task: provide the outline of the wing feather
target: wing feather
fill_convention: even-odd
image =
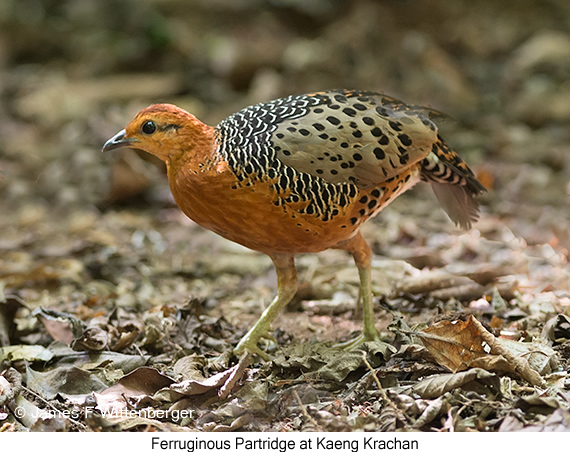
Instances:
[[[302,118],[293,118],[280,121],[271,136],[276,157],[282,162],[298,171],[312,174],[332,183],[354,183],[360,188],[368,188],[393,177],[420,161],[428,155],[437,139],[437,127],[416,107],[410,107],[392,98],[376,93],[343,91],[311,94],[316,100]]]

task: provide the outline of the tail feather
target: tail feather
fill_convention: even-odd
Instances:
[[[470,229],[473,223],[479,219],[479,208],[476,197],[486,191],[482,185],[476,178],[472,171],[462,159],[440,138],[434,146],[431,153],[424,159],[422,173],[422,177],[430,183],[438,200],[452,221],[463,229]]]
[[[470,229],[473,223],[479,219],[479,205],[473,194],[467,190],[465,186],[458,185],[444,184],[432,181],[431,185],[436,196],[442,207],[453,222],[465,230]]]

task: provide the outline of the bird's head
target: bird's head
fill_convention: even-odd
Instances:
[[[199,152],[205,147],[211,149],[213,141],[213,128],[204,124],[191,114],[180,108],[170,104],[154,104],[140,111],[128,125],[105,143],[102,150],[104,152],[123,147],[139,149],[154,155],[164,161],[169,162],[180,157],[185,154],[190,154],[194,151]]]

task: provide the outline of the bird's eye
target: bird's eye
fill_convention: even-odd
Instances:
[[[157,129],[156,123],[153,121],[146,121],[142,126],[142,128],[141,129],[144,134],[150,135],[154,133]]]

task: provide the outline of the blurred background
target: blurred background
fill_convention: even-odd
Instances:
[[[72,276],[88,270],[89,278],[110,278],[111,256],[121,244],[159,254],[173,244],[184,243],[183,251],[197,251],[196,240],[204,233],[182,218],[172,203],[162,165],[129,150],[101,155],[101,145],[125,125],[139,109],[155,102],[171,102],[183,107],[211,126],[244,106],[284,96],[334,88],[350,88],[382,91],[408,103],[428,105],[450,116],[440,125],[444,136],[474,169],[489,191],[483,198],[483,228],[494,220],[513,234],[486,234],[494,240],[520,239],[529,244],[547,245],[552,253],[563,256],[570,247],[568,228],[570,181],[570,3],[566,0],[239,0],[1,0],[0,9],[0,252],[4,253],[1,274],[24,273],[24,278],[46,278],[46,270],[34,277],[28,270],[37,259],[74,257],[79,267],[70,269]],[[400,212],[408,225],[407,232],[393,235],[413,242],[432,216],[451,232],[453,227],[438,210],[431,194],[419,186],[390,207],[391,212],[378,216],[377,224],[399,225]],[[168,255],[168,268],[196,270],[184,257]],[[185,226],[177,232],[160,229],[173,222]],[[137,211],[142,217],[116,213]],[[4,278],[10,288],[19,285]],[[374,251],[385,251],[380,243]]]

